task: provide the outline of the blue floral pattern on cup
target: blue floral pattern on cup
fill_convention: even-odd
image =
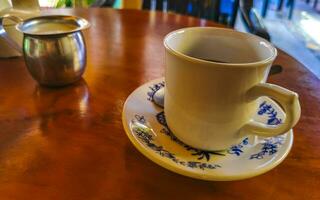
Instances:
[[[269,119],[268,118],[267,124],[270,125],[277,125],[281,123],[282,121],[282,119],[278,118],[277,115],[278,114],[276,110],[269,104],[268,105],[266,101],[264,101],[264,102],[260,104],[259,108],[258,115],[262,115],[267,114]]]

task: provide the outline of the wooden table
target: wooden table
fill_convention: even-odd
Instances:
[[[85,32],[88,51],[88,62],[84,79],[73,86],[57,89],[40,88],[27,72],[23,58],[7,59],[0,60],[0,199],[66,199],[70,200],[87,199],[230,199],[320,199],[319,185],[320,179],[320,81],[301,64],[280,50],[276,63],[284,66],[284,71],[280,74],[272,76],[269,81],[293,90],[300,94],[302,113],[300,121],[294,130],[295,134],[294,144],[291,152],[284,162],[266,174],[246,180],[231,182],[209,182],[197,180],[175,174],[157,165],[146,158],[131,144],[124,131],[121,120],[121,113],[124,102],[129,94],[141,84],[164,75],[164,50],[162,42],[164,36],[170,31],[187,26],[218,26],[214,23],[176,15],[131,10],[93,9],[77,9],[73,10],[65,10],[45,11],[52,13],[74,14],[87,18],[93,26]]]

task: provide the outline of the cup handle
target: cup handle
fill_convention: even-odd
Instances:
[[[19,23],[23,21],[20,17],[15,16],[8,14],[5,15],[1,17],[0,18],[0,35],[11,47],[15,49],[20,53],[22,53],[22,48],[19,44],[9,37],[9,36],[5,30],[3,25],[3,21],[6,17],[7,18],[17,23]]]
[[[255,100],[259,97],[263,96],[267,96],[273,99],[281,105],[285,112],[286,116],[285,121],[278,125],[268,125],[252,120],[251,120],[240,129],[240,135],[245,136],[243,135],[253,134],[261,136],[268,137],[283,134],[290,130],[298,121],[300,117],[301,111],[298,94],[289,90],[284,88],[277,85],[266,83],[260,83],[255,86],[248,91],[247,96],[249,101]]]

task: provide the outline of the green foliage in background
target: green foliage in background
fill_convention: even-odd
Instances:
[[[56,8],[67,7],[84,6],[84,7],[89,6],[96,0],[59,0],[55,6]]]
[[[59,8],[65,6],[66,2],[66,0],[59,0],[55,6],[57,8]]]

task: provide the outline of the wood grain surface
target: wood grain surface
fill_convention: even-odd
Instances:
[[[28,73],[22,58],[0,59],[0,199],[66,199],[70,200],[85,199],[237,199],[320,199],[319,185],[320,179],[320,81],[295,59],[281,51],[275,63],[284,66],[284,71],[280,74],[272,76],[269,81],[299,93],[302,110],[302,116],[294,131],[294,145],[289,155],[278,167],[263,175],[242,181],[226,182],[211,182],[196,180],[175,174],[157,165],[143,156],[130,142],[124,131],[121,120],[121,112],[127,96],[136,88],[147,81],[164,76],[164,49],[162,41],[165,35],[175,29],[190,26],[219,26],[214,23],[183,16],[135,10],[96,9],[47,10],[43,13],[74,14],[88,19],[92,26],[85,32],[88,54],[87,68],[82,80],[74,85],[57,89],[44,88],[37,85]]]

